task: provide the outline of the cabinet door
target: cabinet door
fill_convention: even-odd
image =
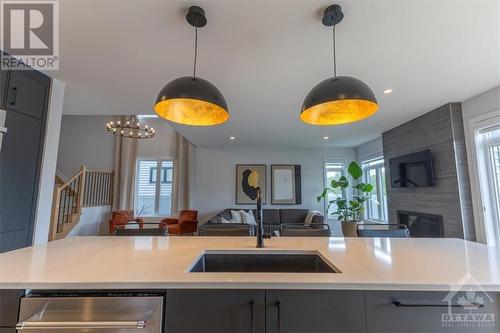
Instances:
[[[24,294],[24,290],[0,290],[0,327],[15,327],[17,323],[19,309],[20,299]]]
[[[50,79],[43,74],[35,71],[27,70],[16,70],[10,72],[10,77],[7,92],[6,108],[9,110],[13,110],[38,119],[42,119],[47,107],[48,101],[48,95],[50,83]]]
[[[2,110],[5,106],[5,95],[7,87],[7,78],[8,72],[4,70],[0,70],[0,108],[2,108]]]
[[[168,290],[166,299],[165,332],[172,333],[225,333],[256,333],[265,331],[265,292],[257,290]]]
[[[6,252],[28,246],[29,244],[29,229],[21,229],[13,231],[5,232],[0,232],[0,253]]]
[[[484,301],[481,308],[466,310],[458,302],[460,296],[464,296],[465,300],[469,299],[465,293],[453,294],[446,292],[406,292],[366,291],[366,300],[367,333],[428,333],[481,332],[488,333],[498,332],[494,321],[492,326],[485,322],[490,318],[486,316],[476,317],[450,317],[454,314],[458,315],[463,314],[483,315],[492,314],[494,320],[498,318],[497,295],[493,293],[475,293],[471,300],[475,302],[476,296],[478,301]],[[477,318],[481,318],[482,323],[477,322]],[[451,307],[448,306],[448,298],[450,301]],[[474,325],[481,324],[480,328]],[[462,318],[466,321],[461,322]]]
[[[329,333],[349,333],[347,332],[360,333],[365,332],[364,297],[363,291],[336,291],[294,290],[274,290],[266,292],[266,333],[318,333],[322,332]]]
[[[42,121],[20,113],[12,111],[7,111],[5,125],[8,130],[3,139],[2,149],[0,152],[0,232],[6,232],[25,229],[30,229],[35,208],[36,198],[38,161],[42,127]]]

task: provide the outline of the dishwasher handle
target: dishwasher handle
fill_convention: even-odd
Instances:
[[[53,322],[45,321],[27,321],[19,322],[16,326],[16,330],[42,330],[65,329],[142,329],[146,328],[146,320],[138,320],[136,321],[70,321],[66,322],[60,321]]]

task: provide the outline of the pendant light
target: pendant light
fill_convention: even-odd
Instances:
[[[332,27],[333,39],[333,77],[325,80],[321,82],[312,89],[306,97],[303,103],[300,118],[303,122],[315,125],[339,125],[359,121],[375,114],[378,108],[376,97],[368,85],[356,78],[345,76],[337,76],[336,61],[336,44],[335,35],[336,25],[341,22],[344,16],[340,6],[335,4],[325,9],[322,21],[324,26]]]
[[[124,121],[111,121],[106,124],[106,128],[108,132],[114,135],[134,139],[146,139],[153,138],[156,133],[153,127],[151,127],[148,125],[142,126],[138,120],[136,116],[132,116],[132,117]]]
[[[229,119],[229,114],[226,102],[220,91],[212,84],[208,81],[196,76],[197,46],[198,42],[197,39],[198,29],[206,25],[207,21],[204,10],[196,5],[189,8],[186,18],[189,24],[195,28],[194,62],[193,67],[193,76],[188,76],[177,78],[165,85],[159,94],[154,107],[154,111],[162,118],[180,124],[196,126],[211,126],[223,123]]]

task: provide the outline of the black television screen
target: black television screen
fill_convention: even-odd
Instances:
[[[429,150],[419,152],[410,154],[390,159],[389,162],[390,169],[391,187],[395,188],[406,187],[425,187],[434,186],[434,179],[432,162],[431,151]]]

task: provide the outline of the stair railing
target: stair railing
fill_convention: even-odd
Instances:
[[[113,194],[113,188],[114,172],[105,172],[99,171],[87,170],[85,178],[85,188],[83,200],[83,207],[107,206],[112,204]]]
[[[72,215],[81,213],[82,199],[83,199],[81,194],[84,190],[86,169],[82,166],[79,172],[77,173],[62,185],[58,185],[54,192],[54,197],[51,224],[51,233],[49,236],[49,240],[56,240],[58,235],[64,232],[64,225],[73,222]]]
[[[84,165],[80,170],[72,177],[62,185],[57,185],[54,192],[49,241],[64,238],[79,221],[80,216],[84,207],[106,206],[111,205],[112,201],[113,183],[114,173],[88,170]]]

